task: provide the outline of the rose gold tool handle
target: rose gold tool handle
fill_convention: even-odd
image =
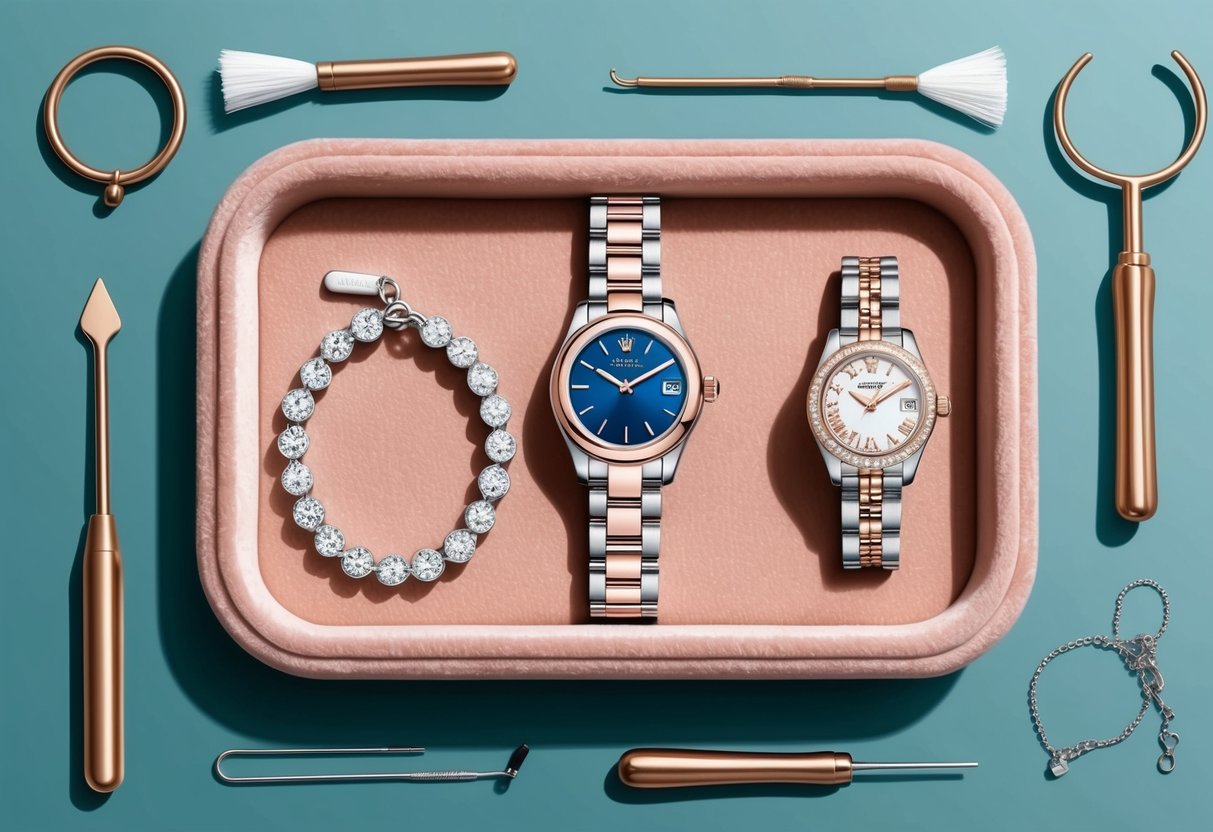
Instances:
[[[1155,275],[1146,253],[1121,253],[1112,276],[1112,287],[1117,359],[1116,456],[1115,502],[1118,513],[1129,521],[1145,521],[1154,515],[1158,506],[1154,413],[1153,346],[1153,313],[1155,289]]]
[[[513,55],[507,52],[487,52],[446,56],[351,61],[321,62],[316,64],[318,85],[321,90],[337,90],[391,88],[419,86],[507,85],[513,82],[518,66]]]
[[[90,517],[83,559],[84,685],[84,775],[89,787],[98,792],[113,792],[124,778],[123,605],[122,565],[114,515],[97,514]]]
[[[828,785],[846,785],[852,781],[852,760],[849,754],[829,752],[803,753],[768,753],[649,748],[628,750],[621,758],[618,765],[618,776],[625,785],[640,788],[663,788],[761,783],[790,783]]]
[[[638,788],[663,788],[774,783],[839,786],[851,783],[855,772],[971,768],[979,765],[974,762],[857,762],[848,753],[828,752],[798,753],[773,753],[654,748],[641,748],[628,751],[620,759],[617,769],[620,780],[626,785]]]

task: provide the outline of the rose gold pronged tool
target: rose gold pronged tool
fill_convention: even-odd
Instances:
[[[1054,100],[1053,121],[1059,143],[1076,166],[1088,174],[1122,189],[1123,245],[1111,275],[1116,348],[1117,379],[1115,504],[1119,515],[1129,521],[1140,522],[1152,518],[1158,506],[1154,415],[1153,318],[1155,275],[1149,254],[1144,251],[1142,226],[1143,192],[1176,176],[1194,158],[1207,129],[1206,93],[1197,72],[1178,50],[1170,53],[1185,75],[1192,89],[1195,114],[1193,133],[1182,153],[1169,165],[1152,173],[1137,175],[1115,173],[1096,166],[1079,153],[1068,134],[1065,112],[1068,93],[1078,73],[1093,59],[1090,51],[1079,57],[1060,82]]]
[[[102,280],[97,279],[80,319],[80,328],[94,346],[94,373],[96,513],[90,518],[83,554],[83,573],[84,673],[84,776],[89,786],[97,792],[112,792],[122,783],[124,775],[123,704],[123,594],[122,563],[114,516],[111,512],[108,419],[107,344],[119,331],[122,323]]]
[[[865,78],[826,78],[802,75],[790,75],[759,77],[651,77],[621,78],[613,68],[610,73],[612,81],[620,87],[713,88],[778,88],[809,91],[821,89],[881,89],[892,92],[916,92],[964,114],[990,127],[999,127],[1004,119],[1007,102],[1007,79],[1005,54],[996,46],[987,50],[940,65],[916,75],[895,75]]]
[[[855,772],[975,768],[977,762],[857,762],[849,754],[832,752],[796,753],[772,753],[650,748],[641,748],[627,751],[618,762],[618,777],[626,785],[638,788],[667,788],[751,784],[796,784],[838,786],[851,784]]]

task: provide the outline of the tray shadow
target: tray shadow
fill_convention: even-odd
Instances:
[[[425,681],[321,680],[293,677],[264,665],[237,645],[222,628],[203,596],[195,560],[194,416],[196,404],[195,247],[173,273],[161,304],[157,333],[157,612],[161,649],[174,680],[193,705],[241,741],[270,745],[372,745],[416,743],[447,747],[497,745],[507,748],[526,741],[542,755],[544,747],[586,744],[603,747],[604,766],[627,746],[661,744],[796,743],[807,748],[821,742],[892,735],[930,714],[952,688],[960,674],[924,679],[826,681]],[[397,734],[359,716],[342,716],[333,701],[359,701],[361,713],[373,713],[401,700],[423,697],[443,702],[444,717]],[[586,718],[586,714],[610,712],[622,701],[645,701],[625,723]],[[208,765],[221,748],[196,749],[198,766]]]

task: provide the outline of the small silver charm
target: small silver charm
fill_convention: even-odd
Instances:
[[[280,408],[290,424],[277,438],[278,450],[288,461],[280,480],[283,489],[296,498],[292,515],[297,526],[314,533],[314,547],[321,556],[338,560],[343,572],[358,580],[373,573],[384,586],[400,586],[411,576],[426,583],[441,577],[447,563],[465,564],[475,553],[478,535],[486,533],[496,524],[496,503],[509,491],[510,479],[503,466],[515,455],[518,440],[506,429],[512,410],[508,401],[497,393],[500,380],[496,368],[477,360],[479,352],[471,338],[454,337],[449,320],[439,316],[428,317],[414,310],[401,296],[399,285],[391,278],[334,270],[325,275],[324,286],[332,292],[380,297],[383,309],[369,307],[358,310],[347,327],[329,332],[321,341],[319,355],[303,363],[299,376],[304,386],[288,391]],[[467,370],[467,387],[482,398],[477,414],[491,430],[484,448],[490,462],[476,478],[482,498],[474,501],[462,512],[467,526],[453,530],[438,549],[422,548],[410,559],[398,554],[389,554],[377,562],[368,548],[348,545],[346,536],[338,527],[327,524],[324,505],[312,495],[314,482],[312,470],[301,460],[310,447],[310,438],[301,424],[311,418],[317,403],[313,394],[328,387],[334,378],[330,364],[345,361],[359,343],[373,343],[387,330],[401,331],[410,327],[418,328],[423,344],[432,349],[445,349],[452,365]]]

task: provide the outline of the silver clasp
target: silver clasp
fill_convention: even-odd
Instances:
[[[402,330],[410,325],[419,328],[426,322],[426,316],[415,310],[403,299],[399,284],[391,277],[337,270],[326,273],[323,283],[327,290],[338,293],[373,296],[377,295],[384,306],[383,314],[384,326],[394,330]]]
[[[1162,773],[1171,773],[1176,767],[1176,756],[1175,752],[1180,740],[1179,735],[1165,726],[1159,733],[1159,742],[1164,750],[1157,760],[1157,766]]]

